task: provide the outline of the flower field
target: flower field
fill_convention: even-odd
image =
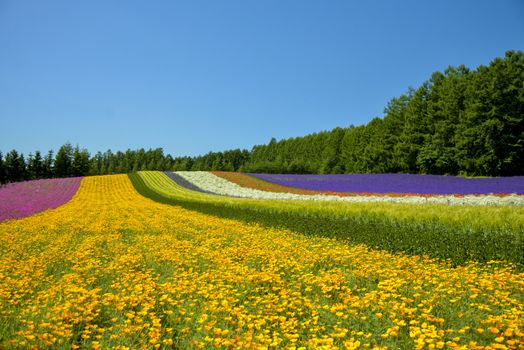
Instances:
[[[341,192],[332,192],[309,190],[279,185],[266,181],[260,179],[254,176],[239,172],[219,171],[211,171],[211,173],[243,187],[256,189],[264,191],[284,193],[302,194],[311,195],[321,194],[330,195],[337,195],[339,196],[352,195],[351,193]]]
[[[141,172],[129,175],[136,189],[143,195],[156,201],[226,218],[235,219],[249,223],[256,222],[268,228],[284,228],[310,235],[334,237],[356,244],[362,243],[372,247],[418,255],[423,254],[438,258],[449,259],[458,264],[471,260],[486,262],[492,260],[506,260],[524,266],[524,242],[521,238],[524,234],[524,207],[512,205],[492,205],[488,206],[472,205],[423,204],[376,202],[338,202],[334,201],[276,200],[242,198],[214,195],[186,189],[161,172]]]
[[[69,201],[74,195],[78,189],[82,178],[78,177],[76,178],[36,180],[9,184],[0,188],[0,222],[6,220],[19,218],[34,214],[48,209],[55,208]]]
[[[481,205],[499,205],[503,204],[514,205],[524,205],[524,196],[516,194],[501,196],[491,194],[477,195],[464,195],[460,193],[452,195],[420,195],[401,193],[390,193],[380,195],[360,194],[342,192],[338,193],[308,190],[289,187],[290,191],[286,192],[283,186],[277,187],[274,192],[270,183],[267,190],[259,189],[261,183],[256,181],[256,186],[249,186],[253,181],[247,183],[241,174],[233,177],[224,173],[216,174],[204,171],[178,171],[174,173],[165,172],[178,184],[189,189],[207,193],[211,193],[234,197],[276,200],[302,200],[325,201],[358,202],[383,202],[425,204],[432,203],[436,204]],[[514,181],[512,189],[519,191],[520,182],[524,182],[524,178],[519,181]],[[366,188],[372,185],[367,179]],[[324,179],[323,176],[315,175],[319,179]],[[408,186],[407,181],[403,186]]]
[[[509,262],[489,263],[470,262],[454,267],[448,262],[412,254],[394,253],[334,238],[300,234],[205,214],[153,201],[140,195],[136,189],[164,188],[156,200],[167,202],[176,197],[182,204],[202,200],[215,205],[244,206],[255,200],[215,196],[178,187],[163,173],[147,172],[131,176],[119,175],[85,178],[71,201],[62,206],[31,217],[0,223],[0,348],[107,349],[192,349],[233,348],[334,349],[377,348],[402,349],[419,348],[518,349],[524,346],[524,273]],[[490,219],[480,217],[480,226],[518,228],[521,209],[516,208],[516,226],[504,227],[512,212],[504,207],[466,206],[462,207],[440,206],[445,221],[451,223],[489,210],[498,215]],[[348,204],[344,210],[364,210],[369,203]],[[404,208],[389,216],[410,215],[408,205],[396,204]],[[279,205],[310,205],[305,201],[281,201]],[[395,204],[381,203],[372,210],[383,211]],[[428,218],[437,207],[426,205],[427,209],[421,216]],[[259,199],[260,208],[271,203]],[[463,208],[452,216],[450,208]]]
[[[278,185],[311,190],[343,192],[390,193],[433,194],[459,194],[463,195],[472,194],[524,194],[524,176],[484,178],[466,178],[454,176],[400,174],[352,174],[318,175],[270,174],[248,174],[258,178]]]

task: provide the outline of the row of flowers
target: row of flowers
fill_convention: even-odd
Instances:
[[[45,179],[14,183],[6,185],[0,188],[0,222],[5,220],[16,219],[31,215],[49,209],[55,208],[62,205],[70,200],[75,194],[79,187],[83,177],[77,177],[73,178]]]
[[[524,194],[524,176],[475,178],[468,178],[457,176],[451,176],[420,174],[410,174],[392,173],[382,174],[372,173],[370,174],[246,174],[274,184],[309,190],[359,193],[364,192],[387,193],[406,193],[436,195],[448,195],[452,194],[473,195],[495,194],[499,195],[510,194]]]
[[[459,197],[451,195],[419,196],[391,196],[387,195],[377,196],[362,195],[348,196],[343,197],[334,195],[305,195],[289,193],[263,191],[244,187],[208,172],[200,171],[177,171],[176,174],[197,188],[203,191],[225,196],[262,199],[293,200],[337,201],[348,202],[378,202],[411,203],[417,204],[422,203],[468,205],[524,205],[524,196],[516,195],[509,195],[504,197],[493,195],[467,195]]]

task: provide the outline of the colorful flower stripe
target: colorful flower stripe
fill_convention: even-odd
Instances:
[[[194,191],[211,194],[216,194],[216,193],[202,189],[178,174],[174,172],[170,171],[164,171],[164,175],[165,174],[178,185],[187,189]]]
[[[264,191],[282,193],[288,193],[308,195],[318,195],[318,194],[343,196],[356,195],[351,193],[339,192],[333,192],[309,190],[292,187],[284,186],[265,181],[250,175],[238,172],[216,171],[211,171],[212,174],[221,177],[242,187],[250,188]]]
[[[474,194],[524,194],[524,176],[489,178],[467,178],[450,176],[399,174],[353,174],[319,175],[270,174],[248,174],[258,178],[278,185],[311,190],[324,191],[363,193],[389,193],[438,194],[446,195],[453,194],[459,194],[463,195]]]
[[[282,200],[302,200],[325,201],[358,202],[384,202],[397,203],[430,204],[477,205],[524,205],[524,196],[516,195],[500,196],[488,195],[480,196],[476,195],[456,196],[446,196],[442,195],[428,196],[384,196],[356,195],[348,196],[326,195],[321,194],[309,195],[290,193],[264,191],[256,189],[244,187],[209,172],[197,171],[179,171],[174,173],[193,186],[207,192],[226,196],[237,197],[261,199]],[[184,184],[180,183],[178,184],[184,187]]]
[[[327,191],[311,190],[293,187],[285,186],[263,180],[251,174],[235,172],[219,171],[210,171],[215,175],[237,184],[243,187],[272,192],[287,193],[314,195],[330,195],[346,197],[347,196],[379,196],[384,195],[396,197],[417,196],[421,196],[425,197],[430,196],[436,196],[431,194],[397,193],[399,192],[384,193],[362,192],[343,192]],[[497,196],[506,196],[510,194],[493,194]],[[452,194],[453,196],[462,197],[462,194]]]
[[[82,177],[74,178],[50,179],[29,181],[9,184],[0,188],[0,222],[5,220],[22,218],[45,210],[55,208],[69,201],[76,193],[80,185]]]
[[[521,238],[524,234],[524,206],[506,205],[483,206],[477,205],[416,204],[377,202],[303,201],[265,200],[214,195],[189,190],[178,185],[165,174],[157,171],[142,171],[128,176],[141,195],[161,203],[174,205],[211,215],[274,228],[286,228],[292,231],[314,236],[335,237],[345,242],[356,244],[364,244],[393,252],[404,252],[415,255],[426,255],[460,265],[472,260],[483,262],[494,260],[504,260],[524,267],[524,242]]]
[[[200,349],[224,348],[229,349],[354,349],[358,348],[393,349],[440,348],[459,349],[517,349],[524,344],[524,275],[505,264],[470,264],[456,268],[424,257],[394,254],[369,248],[363,245],[351,246],[339,240],[306,236],[218,218],[154,202],[138,195],[126,175],[85,178],[73,200],[57,209],[39,215],[0,224],[0,317],[2,321],[0,348],[143,349],[155,348]]]

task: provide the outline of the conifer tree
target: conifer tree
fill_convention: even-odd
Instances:
[[[53,176],[53,164],[54,160],[53,157],[54,153],[53,150],[49,150],[43,161],[43,178],[52,178]]]
[[[74,176],[83,176],[88,175],[90,169],[89,154],[86,149],[80,149],[78,145],[74,149],[73,154],[73,158],[71,166],[72,169],[70,173]]]
[[[20,181],[28,180],[29,179],[27,169],[27,164],[24,157],[23,153],[20,153],[19,159],[20,171]]]
[[[23,155],[19,154],[16,150],[12,150],[6,155],[4,164],[5,168],[6,178],[6,182],[13,182],[20,181],[24,180],[25,176],[25,164],[24,160]]]
[[[91,175],[100,175],[101,173],[102,162],[103,158],[102,154],[99,150],[90,160],[90,169],[88,174]]]
[[[36,151],[34,155],[30,154],[28,160],[27,169],[28,173],[28,177],[31,179],[38,179],[45,178],[44,165],[44,161],[42,158],[40,151]]]
[[[70,143],[65,143],[67,144],[62,145],[58,151],[55,158],[54,163],[54,173],[55,177],[67,177],[73,175],[72,166],[73,152],[73,148]]]

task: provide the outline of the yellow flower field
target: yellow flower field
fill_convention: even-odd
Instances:
[[[170,349],[205,348],[300,349],[377,348],[402,349],[421,348],[524,349],[524,273],[516,271],[507,263],[471,264],[455,268],[428,258],[395,254],[347,244],[339,240],[310,237],[217,218],[154,202],[138,195],[126,175],[85,178],[73,200],[64,206],[23,219],[0,224],[0,348],[117,349],[157,348]]]

